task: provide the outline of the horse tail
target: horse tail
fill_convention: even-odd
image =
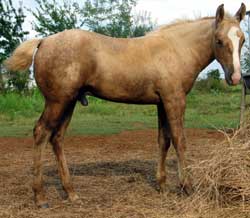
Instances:
[[[28,69],[31,65],[33,60],[33,55],[36,49],[39,45],[42,39],[32,39],[24,42],[15,49],[11,57],[9,57],[5,62],[4,60],[4,64],[7,70],[12,71],[24,71]]]

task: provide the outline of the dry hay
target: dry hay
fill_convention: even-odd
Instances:
[[[182,208],[186,215],[183,217],[188,217],[189,213],[193,218],[195,213],[199,217],[248,217],[250,209],[250,135],[250,131],[239,130],[230,135],[224,132],[226,140],[218,144],[211,145],[211,149],[206,158],[199,161],[189,166],[189,171],[192,176],[195,190],[193,195],[180,202],[175,206]]]

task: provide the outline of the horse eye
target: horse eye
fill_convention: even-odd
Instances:
[[[223,47],[223,43],[222,40],[218,40],[220,39],[216,40],[216,44],[220,47]]]

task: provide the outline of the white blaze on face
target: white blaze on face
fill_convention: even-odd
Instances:
[[[228,36],[232,43],[233,47],[233,61],[234,71],[231,77],[233,84],[235,85],[239,83],[241,78],[241,72],[240,59],[239,54],[240,38],[237,33],[240,29],[237,27],[231,27],[231,28],[228,33]]]

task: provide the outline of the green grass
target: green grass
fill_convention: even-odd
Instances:
[[[187,108],[185,116],[186,124],[187,127],[196,128],[220,128],[218,129],[227,128],[225,129],[231,128],[235,128],[239,125],[240,107],[241,91],[240,87],[235,87],[229,92],[200,93],[196,91],[191,92],[188,97],[188,101]]]
[[[78,104],[74,113],[72,121],[69,127],[68,134],[72,135],[93,134],[109,134],[118,133],[125,130],[129,130],[153,128],[157,128],[157,121],[156,106],[146,106],[138,105],[118,104],[89,97],[89,107],[84,107]],[[188,97],[187,108],[185,116],[185,126],[193,128],[234,128],[238,125],[240,102],[240,87],[236,87],[225,93],[219,92],[206,92],[192,91]],[[15,137],[31,136],[33,127],[35,122],[39,117],[43,109],[43,99],[36,89],[33,93],[28,96],[24,96],[13,93],[9,93],[0,96],[0,137],[7,136],[17,136]]]

